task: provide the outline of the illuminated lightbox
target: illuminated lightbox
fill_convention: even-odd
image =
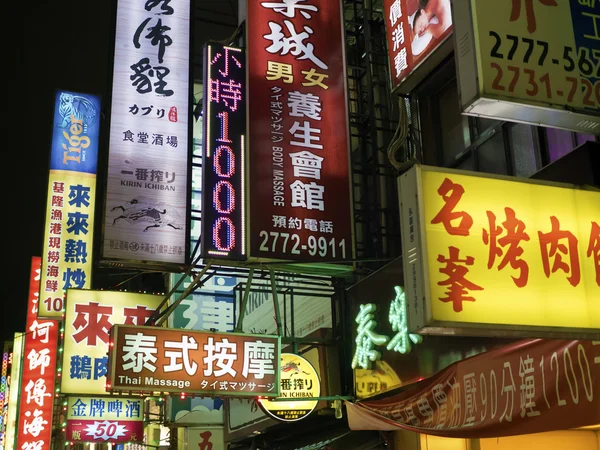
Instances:
[[[208,42],[205,47],[204,58],[206,69],[203,90],[203,149],[202,242],[203,258],[211,258],[241,260],[246,259],[244,219],[244,142],[246,125],[245,78],[245,54],[241,49],[229,47]]]

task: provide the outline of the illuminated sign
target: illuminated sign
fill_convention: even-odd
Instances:
[[[420,0],[416,1],[402,0],[384,0],[383,10],[386,27],[391,86],[393,91],[408,93],[413,88],[445,57],[449,55],[452,49],[452,42],[450,38],[452,31],[451,0]],[[418,74],[414,73],[421,67],[428,69]]]
[[[202,234],[202,253],[205,258],[246,259],[245,226],[244,148],[246,127],[245,54],[241,49],[210,43],[205,46],[204,64],[206,69],[204,83],[203,144],[203,177]]]
[[[23,358],[23,341],[24,333],[15,333],[13,344],[13,361],[10,372],[11,383],[9,392],[8,403],[8,408],[6,426],[3,445],[5,450],[15,450],[15,438],[17,423],[17,417],[19,398],[21,391],[21,372],[24,361]],[[40,258],[38,264],[41,264]]]
[[[37,316],[39,301],[40,271],[41,261],[40,257],[33,257],[30,276],[29,298],[27,308],[26,331],[24,337],[23,366],[19,399],[16,449],[50,450],[52,437],[52,422],[57,361],[57,349],[59,330],[59,322],[55,320],[39,320]]]
[[[143,398],[69,396],[67,399],[66,440],[74,443],[88,442],[107,443],[141,442],[143,438],[143,431],[144,407]]]
[[[102,262],[114,262],[134,266],[152,264],[170,270],[174,264],[184,264],[189,254],[188,224],[190,140],[189,106],[190,92],[189,70],[190,52],[190,0],[172,0],[168,2],[140,2],[133,0],[119,0],[117,10],[111,110],[108,166],[102,249]]]
[[[62,393],[97,395],[106,394],[107,355],[109,343],[109,333],[112,326],[118,324],[143,325],[164,299],[164,296],[136,293],[69,289],[67,293],[67,307],[65,317],[65,325],[61,383]]]
[[[98,96],[61,91],[57,91],[55,105],[46,212],[45,230],[42,259],[42,275],[40,287],[41,296],[38,317],[60,318],[63,312],[65,291],[69,288],[86,288],[91,285],[94,215],[100,117],[100,101]]]
[[[598,44],[600,33],[598,8],[593,2],[578,0],[549,1],[539,2],[516,0],[509,2],[490,2],[486,0],[454,1],[453,10],[456,32],[454,33],[462,109],[465,114],[567,129],[596,134],[600,133],[600,56]]]
[[[281,394],[277,401],[267,399],[259,398],[258,402],[266,414],[280,421],[287,422],[293,422],[307,417],[317,406],[319,400],[310,400],[302,401],[301,398],[315,398],[320,396],[320,380],[317,372],[310,362],[301,356],[294,354],[286,353],[282,353],[280,373]],[[290,399],[289,401],[278,401],[285,398]]]
[[[499,334],[503,330],[510,336],[577,336],[600,340],[600,304],[597,300],[600,294],[600,192],[581,189],[571,185],[560,185],[508,177],[476,176],[471,172],[416,166],[401,176],[400,184],[405,287],[408,300],[409,328],[411,332],[428,333],[456,332],[478,335]]]
[[[248,17],[247,22],[249,141],[249,251],[252,258],[314,263],[319,262],[353,260],[353,254],[348,118],[346,95],[346,72],[341,1],[312,0],[304,4],[283,6],[275,2],[247,2]]]
[[[355,343],[356,347],[355,353],[351,363],[352,368],[370,369],[372,362],[381,359],[381,352],[376,348],[383,346],[389,350],[404,354],[410,352],[412,347],[411,341],[415,344],[422,342],[422,337],[408,332],[405,292],[401,287],[395,286],[396,297],[391,301],[388,317],[392,329],[396,334],[392,337],[377,333],[375,329],[377,325],[376,316],[376,305],[371,303],[361,304],[359,308],[359,312],[355,320],[357,324]]]
[[[278,336],[210,332],[121,325],[115,325],[112,329],[109,362],[110,369],[107,389],[112,392],[116,391],[145,392],[151,391],[174,392],[182,394],[203,394],[213,396],[279,396],[279,374],[280,340]]]

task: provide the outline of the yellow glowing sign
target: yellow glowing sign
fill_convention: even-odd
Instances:
[[[84,419],[88,420],[109,421],[142,421],[144,418],[144,408],[143,398],[139,397],[134,398],[132,397],[127,398],[112,396],[95,397],[75,396],[69,396],[67,399],[67,420],[79,420]]]
[[[136,293],[71,289],[67,290],[61,389],[63,393],[96,395],[107,394],[105,389],[109,335],[111,327],[116,324],[144,325],[146,321],[163,300],[164,296]]]
[[[298,355],[287,353],[282,353],[280,374],[281,394],[278,399],[287,398],[291,401],[268,400],[264,398],[259,399],[259,403],[267,414],[278,420],[288,422],[299,420],[307,416],[316,408],[318,401],[314,400],[301,401],[304,398],[312,398],[319,397],[320,393],[320,380],[317,372],[310,362],[306,359]]]
[[[485,324],[509,325],[512,330],[537,333],[548,330],[565,333],[582,332],[600,335],[600,192],[519,181],[515,178],[496,178],[466,175],[470,172],[433,169],[417,166],[402,176],[401,185],[405,271],[410,330],[434,325],[478,327],[481,332],[487,330]],[[411,205],[410,192],[418,191],[418,201]]]
[[[479,49],[483,88],[488,93],[527,101],[597,110],[600,104],[600,92],[597,84],[600,61],[598,50],[600,15],[597,7],[593,6],[594,2],[585,2],[581,0],[542,1],[524,0],[500,1],[472,0],[474,20],[476,24],[477,42]]]

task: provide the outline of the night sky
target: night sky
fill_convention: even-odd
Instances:
[[[4,192],[3,225],[3,285],[9,288],[4,300],[5,309],[2,313],[1,340],[12,340],[14,332],[25,331],[25,306],[27,301],[29,272],[32,256],[41,256],[48,175],[48,167],[51,138],[51,124],[56,89],[100,95],[106,101],[109,85],[109,50],[111,46],[111,20],[113,3],[109,1],[94,2],[69,0],[31,0],[27,2],[8,2],[9,11],[3,15],[2,64],[3,110],[2,114],[3,158],[2,168]]]

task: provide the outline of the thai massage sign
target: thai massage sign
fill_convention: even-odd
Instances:
[[[474,176],[469,172],[415,166],[400,178],[404,271],[408,302],[409,331],[436,334],[450,328],[466,334],[481,335],[508,329],[511,336],[575,336],[600,339],[600,227],[600,192],[578,189],[573,186],[523,181],[515,178]]]
[[[115,325],[112,329],[109,356],[109,378],[106,389],[112,392],[117,391],[145,392],[152,391],[237,397],[248,396],[276,397],[280,395],[279,380],[280,338],[276,336],[233,333],[221,333],[142,326]]]
[[[405,354],[411,351],[412,346],[411,340],[415,345],[423,341],[420,335],[408,333],[405,293],[401,287],[395,286],[396,297],[391,301],[388,317],[390,325],[396,334],[391,337],[377,333],[376,305],[371,303],[359,305],[360,310],[355,320],[357,324],[355,343],[355,353],[351,363],[352,368],[370,369],[373,362],[381,359],[381,352],[377,347],[384,347],[388,350],[395,351]]]
[[[322,0],[302,1],[247,1],[247,22],[249,141],[249,246],[251,257],[293,261],[314,262],[351,260],[353,256],[351,207],[349,177],[349,135],[348,131],[343,26],[340,1]]]
[[[108,443],[141,442],[143,438],[144,417],[143,410],[143,398],[103,397],[68,396],[67,401],[67,417],[66,440],[75,443],[87,442]]]

